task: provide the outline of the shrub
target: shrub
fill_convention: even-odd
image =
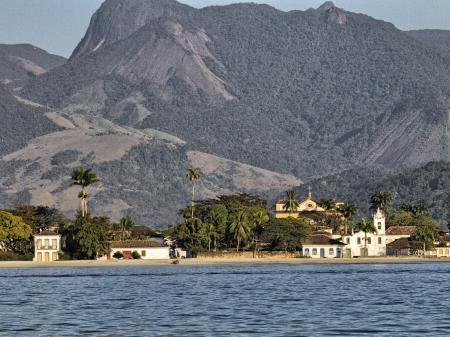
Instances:
[[[23,255],[12,252],[0,252],[0,261],[32,261],[33,259],[33,255],[29,254],[27,254]]]
[[[117,251],[113,254],[113,258],[118,259],[124,258],[123,257],[123,253],[119,251]]]
[[[132,258],[135,259],[140,259],[141,257],[141,256],[137,251],[133,251],[132,254]]]

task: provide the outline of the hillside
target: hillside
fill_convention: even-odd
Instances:
[[[70,171],[80,164],[95,168],[103,182],[92,191],[92,210],[117,218],[125,214],[135,217],[139,223],[166,225],[176,220],[176,210],[189,202],[189,185],[183,175],[188,166],[200,167],[203,178],[199,188],[199,198],[234,192],[256,192],[271,198],[304,180],[357,167],[392,169],[419,167],[431,161],[449,161],[450,60],[447,55],[426,45],[388,23],[338,8],[328,2],[315,10],[283,12],[266,5],[240,4],[195,9],[171,0],[107,0],[94,15],[85,36],[66,63],[31,79],[15,93],[19,100],[30,107],[46,107],[44,116],[59,127],[58,131],[31,137],[26,146],[4,155],[1,162],[7,173],[1,180],[5,185],[8,204],[16,194],[29,203],[57,205],[69,213],[77,210],[76,190],[69,185]],[[23,168],[12,174],[17,167]]]
[[[349,200],[357,204],[360,209],[360,216],[368,215],[370,197],[374,192],[385,191],[391,192],[393,196],[393,206],[397,207],[403,203],[423,203],[429,208],[434,218],[444,225],[450,217],[450,162],[432,162],[419,168],[389,172],[383,169],[371,169],[360,167],[332,175],[311,180],[301,187],[296,189],[300,196],[306,196],[308,184],[313,188],[314,199],[329,198],[335,197],[340,200]]]
[[[67,60],[63,57],[50,54],[43,50],[34,46],[27,44],[16,44],[14,45],[0,44],[0,83],[12,85],[17,85],[17,82],[21,82],[42,74],[56,67],[63,65]]]
[[[427,29],[425,30],[417,30],[407,31],[406,33],[412,36],[426,45],[432,48],[438,49],[447,54],[450,53],[450,30],[439,30]]]

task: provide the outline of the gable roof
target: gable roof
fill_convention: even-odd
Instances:
[[[121,248],[125,249],[130,248],[146,248],[165,247],[159,243],[155,241],[149,240],[126,240],[124,241],[111,241],[110,244],[110,248]]]
[[[387,244],[387,248],[388,247],[392,249],[410,249],[408,248],[415,249],[421,249],[423,248],[423,244],[419,241],[411,240],[411,238],[399,238]]]
[[[304,240],[303,245],[338,245],[345,246],[346,244],[338,240],[332,239],[328,236],[324,234],[315,234],[308,237]]]
[[[416,226],[390,226],[386,231],[386,235],[412,235],[414,234],[416,230]]]

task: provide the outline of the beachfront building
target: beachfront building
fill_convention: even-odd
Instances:
[[[283,199],[279,200],[275,203],[274,210],[275,218],[287,218],[289,217],[298,218],[302,213],[311,212],[309,213],[316,212],[322,213],[323,212],[328,212],[323,207],[319,206],[317,202],[313,200],[311,191],[309,191],[307,198],[299,202],[297,207],[290,212],[287,211],[284,207],[286,200]]]
[[[342,236],[341,239],[346,245],[344,255],[346,257],[375,256],[383,256],[387,255],[387,245],[399,239],[405,238],[406,239],[410,238],[414,233],[417,227],[413,226],[392,226],[386,229],[386,221],[384,212],[379,209],[373,214],[373,223],[376,230],[374,233],[365,233],[361,231],[353,231],[349,234]]]
[[[109,259],[113,258],[114,254],[118,252],[122,253],[124,259],[132,259],[133,252],[137,252],[140,256],[141,259],[170,259],[170,248],[164,245],[159,242],[152,240],[127,240],[125,241],[114,241],[110,242],[110,247],[111,249],[107,257]]]
[[[306,257],[317,258],[338,258],[342,257],[343,248],[345,247],[345,244],[339,240],[334,239],[330,238],[327,234],[314,234],[305,239],[305,240],[302,244],[302,255]]]
[[[50,230],[47,230],[34,235],[34,261],[39,262],[44,262],[57,261],[59,258],[58,252],[60,251],[61,247],[61,236],[55,232]]]

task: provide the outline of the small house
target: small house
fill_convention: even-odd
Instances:
[[[306,257],[317,258],[337,258],[342,257],[343,248],[346,244],[338,240],[332,239],[328,235],[324,234],[316,234],[310,236],[306,238],[302,245],[302,255]]]
[[[60,251],[61,247],[61,236],[55,232],[50,230],[46,230],[34,235],[34,250],[35,252],[33,260],[37,262],[44,262],[57,261],[59,258],[58,252]]]
[[[107,257],[109,259],[114,258],[113,257],[116,252],[120,252],[124,259],[133,259],[133,252],[137,252],[141,259],[170,259],[170,248],[161,244],[162,243],[151,240],[126,240],[124,241],[114,241],[110,242],[110,252]]]

